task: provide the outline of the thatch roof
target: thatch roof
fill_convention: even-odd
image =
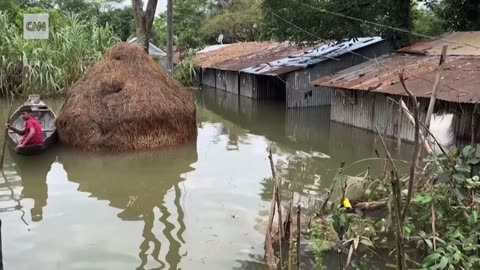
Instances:
[[[134,45],[125,43],[119,43],[108,51],[100,62],[96,63],[68,92],[65,102],[57,119],[56,125],[60,139],[64,145],[90,151],[119,151],[153,149],[185,143],[196,138],[196,110],[191,94],[179,83],[171,77],[140,48]]]

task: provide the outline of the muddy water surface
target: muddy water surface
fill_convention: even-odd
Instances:
[[[282,104],[257,102],[210,89],[197,93],[198,138],[195,143],[159,152],[122,154],[116,155],[82,153],[58,147],[43,155],[34,157],[18,157],[8,152],[5,165],[7,180],[0,179],[0,216],[2,223],[4,269],[263,269],[263,231],[271,196],[270,168],[267,156],[269,147],[273,150],[277,164],[284,168],[283,172],[288,183],[284,188],[304,196],[308,193],[320,192],[329,186],[340,162],[345,161],[348,167],[347,173],[354,175],[363,171],[369,166],[374,170],[381,170],[381,162],[368,160],[352,165],[355,161],[376,157],[375,150],[378,146],[372,133],[330,122],[328,108],[286,110]],[[54,107],[59,108],[61,100],[52,100]],[[408,155],[409,146],[405,144],[404,155]]]

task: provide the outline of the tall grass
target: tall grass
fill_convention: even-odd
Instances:
[[[195,57],[195,53],[191,48],[185,58],[180,61],[175,68],[174,73],[174,78],[176,79],[186,86],[191,86],[195,84],[196,82],[196,74],[194,58]]]
[[[90,65],[99,60],[105,51],[119,40],[110,27],[99,27],[93,22],[83,22],[78,15],[72,14],[63,15],[61,22],[55,21],[58,25],[50,26],[49,40],[24,40],[22,30],[7,13],[0,11],[0,32],[2,36],[0,40],[0,95],[4,96],[12,94],[19,95],[25,95],[36,93],[45,96],[53,96],[62,94],[64,90],[81,77]]]

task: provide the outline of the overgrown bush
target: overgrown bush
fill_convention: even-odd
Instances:
[[[25,40],[23,36],[21,24],[17,23],[19,17],[13,18],[5,12],[0,11],[0,31],[2,35],[0,42],[0,94],[4,96],[9,94],[22,95],[27,95],[31,93],[36,93],[46,96],[59,95],[69,86],[83,75],[87,68],[98,60],[109,47],[116,43],[118,39],[109,27],[100,27],[93,21],[82,21],[78,15],[70,14],[61,15],[55,10],[50,21],[50,31],[48,40]]]
[[[196,75],[195,64],[194,59],[195,53],[193,50],[189,50],[186,57],[180,61],[175,68],[174,75],[175,79],[176,79],[186,86],[191,86],[195,84],[196,82]]]
[[[428,179],[426,188],[416,193],[408,210],[403,228],[404,241],[406,246],[409,268],[416,269],[480,269],[480,225],[478,221],[480,197],[480,178],[479,174],[480,158],[475,155],[475,148],[468,146],[460,151],[454,148],[445,154],[428,156],[425,160],[426,164],[423,174],[416,176]],[[340,207],[338,200],[330,211],[327,219],[338,234],[340,241],[337,246],[346,247],[357,251],[356,245],[363,243],[371,247],[371,243],[377,248],[386,249],[382,252],[393,254],[397,251],[394,242],[395,226],[393,216],[391,188],[386,180],[380,177],[376,182],[376,188],[371,191],[375,193],[374,200],[384,200],[387,206],[383,218],[362,218],[354,213],[348,213],[344,207]],[[319,233],[319,225],[325,229],[325,223],[314,223],[311,232],[312,241],[317,257],[321,257],[325,241],[324,233]],[[368,249],[358,252],[357,256],[374,252]],[[349,249],[343,251],[349,254]]]
[[[480,158],[475,156],[475,148],[468,146],[461,151],[452,148],[447,155],[432,156],[427,159],[429,175],[434,182],[431,188],[415,196],[405,231],[409,232],[411,241],[425,253],[421,266],[426,269],[480,269],[480,224],[478,220],[480,197],[480,178],[474,167],[480,163]],[[432,229],[432,213],[435,209],[435,236]]]

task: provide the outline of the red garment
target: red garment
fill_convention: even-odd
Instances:
[[[34,128],[35,132],[35,133],[28,143],[24,144],[27,145],[38,145],[43,144],[43,140],[42,129],[40,124],[36,119],[32,118],[29,118],[25,123],[25,133],[22,139],[22,143],[26,138],[29,134],[31,128]]]

